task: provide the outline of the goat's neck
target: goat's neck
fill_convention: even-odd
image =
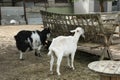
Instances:
[[[74,36],[73,36],[76,42],[77,43],[81,34],[79,34],[75,33]]]

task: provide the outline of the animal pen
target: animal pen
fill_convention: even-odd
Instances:
[[[62,14],[50,12],[44,11],[40,11],[42,16],[43,22],[44,27],[50,27],[52,31],[52,37],[54,37],[62,35],[71,35],[70,30],[72,30],[79,26],[83,28],[85,32],[85,38],[80,38],[79,41],[78,46],[78,50],[94,54],[99,55],[101,60],[105,58],[106,57],[108,57],[113,60],[114,59],[120,59],[120,51],[119,47],[120,47],[118,43],[119,37],[119,31],[117,32],[115,32],[116,28],[119,27],[119,20],[120,14],[118,13],[100,13],[82,14]],[[113,36],[114,34],[118,35],[118,37]],[[115,45],[114,43],[117,39],[117,43]]]

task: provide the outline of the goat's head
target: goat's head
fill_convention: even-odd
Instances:
[[[47,38],[49,38],[51,33],[50,28],[44,28],[44,30],[42,32],[45,34],[47,34]]]
[[[83,38],[85,38],[84,31],[84,29],[80,27],[78,27],[74,30],[69,31],[73,33],[78,33],[82,35]]]

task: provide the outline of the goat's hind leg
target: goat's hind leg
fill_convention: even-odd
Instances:
[[[74,59],[75,53],[72,53],[71,56],[71,66],[73,70],[75,69],[74,66],[73,62],[74,64]]]
[[[50,66],[50,74],[53,74],[53,70],[54,58],[53,54],[51,54]]]
[[[57,74],[60,75],[61,75],[60,70],[60,65],[62,60],[62,56],[59,56],[57,60]]]

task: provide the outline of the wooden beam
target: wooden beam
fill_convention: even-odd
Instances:
[[[0,7],[0,26],[1,24],[1,5]]]
[[[15,6],[15,2],[16,4],[15,0],[12,0],[12,6]]]
[[[25,2],[40,2],[40,0],[25,0]],[[24,0],[15,0],[15,2],[19,2]]]
[[[26,15],[26,3],[25,5],[26,1],[27,0],[23,0],[23,4],[24,10],[24,15],[26,23],[27,25],[28,23]]]

